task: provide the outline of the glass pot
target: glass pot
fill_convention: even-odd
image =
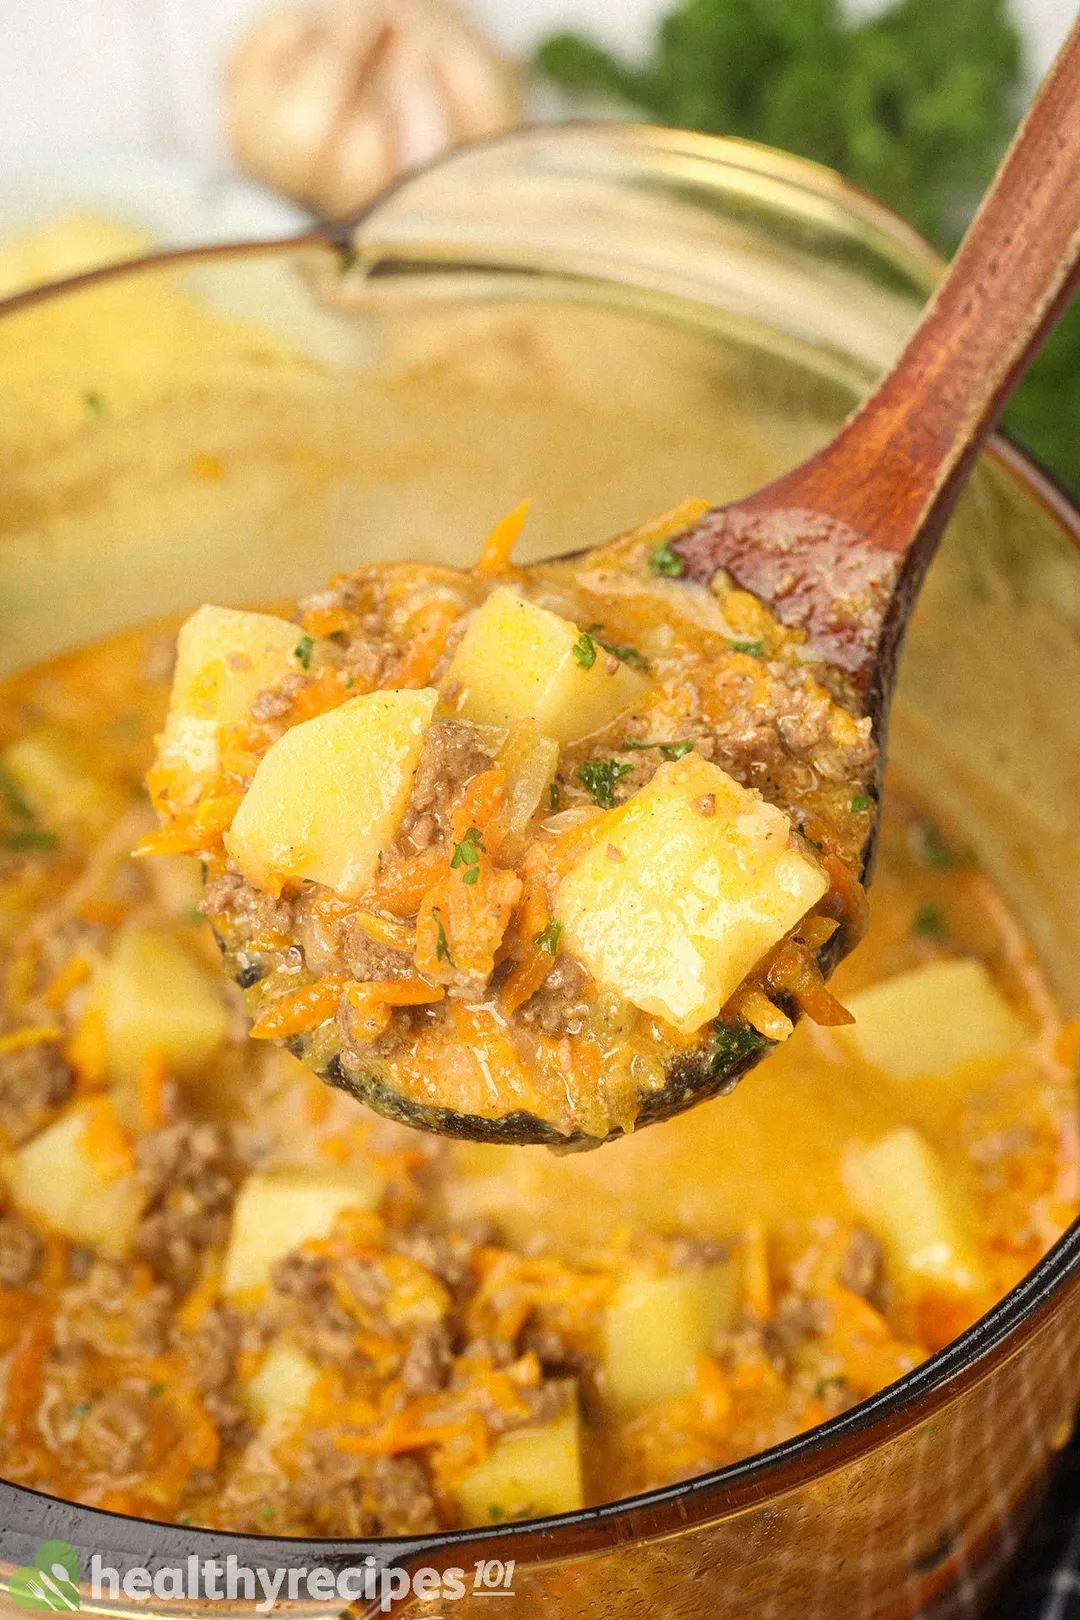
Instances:
[[[400,186],[361,221],[277,243],[164,254],[0,303],[0,669],[13,669],[122,626],[205,600],[246,603],[289,597],[360,561],[399,555],[467,561],[488,524],[527,493],[534,495],[527,554],[540,555],[601,539],[694,493],[721,502],[765,482],[824,440],[899,349],[940,269],[930,249],[887,210],[817,166],[755,146],[625,125],[535,130],[462,152]],[[977,1613],[989,1600],[1075,1415],[1080,1364],[1069,1348],[1080,1318],[1080,1234],[1074,1228],[1016,1290],[964,1336],[882,1394],[779,1448],[687,1483],[574,1516],[408,1541],[349,1544],[287,1542],[147,1524],[0,1484],[0,1558],[9,1572],[51,1537],[74,1546],[85,1605],[123,1614],[255,1607],[242,1569],[330,1570],[311,1587],[298,1575],[291,1609],[466,1616],[493,1591],[513,1592],[519,1616],[797,1619]],[[906,648],[890,746],[903,774],[965,837],[1025,919],[1068,1016],[1080,1012],[1080,711],[1080,516],[1021,453],[999,440],[983,458],[932,570]],[[240,1567],[234,1600],[215,1603],[153,1572],[232,1555]],[[90,1582],[94,1554],[129,1583]]]

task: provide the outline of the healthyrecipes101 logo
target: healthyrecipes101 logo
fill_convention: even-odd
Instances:
[[[480,1559],[471,1567],[405,1569],[368,1555],[361,1564],[333,1569],[326,1567],[252,1567],[240,1564],[234,1554],[218,1561],[192,1555],[180,1566],[114,1568],[95,1553],[90,1560],[89,1595],[93,1601],[126,1599],[144,1604],[154,1599],[253,1601],[256,1613],[270,1614],[280,1602],[295,1604],[301,1601],[354,1603],[364,1600],[384,1614],[408,1597],[456,1601],[466,1596],[513,1597],[514,1560]],[[26,1610],[61,1612],[81,1609],[78,1556],[70,1543],[48,1540],[37,1549],[34,1564],[14,1570],[8,1583],[11,1602]]]
[[[21,1608],[29,1610],[73,1611],[81,1608],[78,1560],[74,1548],[68,1543],[61,1541],[46,1541],[37,1550],[34,1564],[17,1568],[10,1577],[9,1592],[12,1602]]]

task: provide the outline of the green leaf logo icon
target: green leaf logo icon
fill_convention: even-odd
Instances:
[[[68,1543],[61,1541],[47,1541],[37,1549],[34,1565],[17,1568],[10,1577],[9,1594],[13,1603],[24,1609],[37,1611],[70,1612],[81,1608],[78,1560],[74,1548]]]

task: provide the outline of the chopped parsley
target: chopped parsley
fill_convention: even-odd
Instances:
[[[912,926],[912,933],[917,938],[940,942],[948,938],[948,927],[941,907],[937,902],[929,901],[922,904],[917,910]]]
[[[571,649],[574,658],[581,667],[589,669],[594,666],[597,655],[597,644],[587,632],[582,632],[578,640]]]
[[[548,809],[553,812],[558,810],[561,798],[561,791],[558,782],[554,780],[549,784],[548,795]]]
[[[158,1382],[150,1385],[147,1391],[148,1397],[152,1399],[160,1398],[165,1393],[165,1383]]]
[[[294,654],[305,671],[310,669],[315,640],[309,635],[304,635],[300,640],[294,650]]]
[[[647,670],[649,666],[647,661],[641,653],[633,646],[626,646],[620,647],[603,640],[597,633],[605,627],[601,624],[591,625],[588,634],[596,643],[600,647],[621,662],[633,667]]]
[[[872,800],[870,796],[865,794],[854,796],[850,803],[850,809],[853,813],[862,814],[869,812],[872,806]]]
[[[463,839],[455,845],[450,864],[452,869],[461,870],[462,881],[467,885],[475,885],[479,876],[479,853],[485,850],[480,829],[471,826],[466,832]]]
[[[534,937],[534,944],[546,951],[553,956],[557,954],[558,945],[562,930],[562,924],[556,920],[552,919],[543,930]]]
[[[34,811],[17,783],[2,765],[0,765],[0,794],[12,814],[23,820],[35,820]]]
[[[649,742],[629,740],[622,744],[623,749],[631,750],[659,750],[668,760],[677,761],[694,750],[694,744],[692,740],[685,740],[670,742],[649,741]]]
[[[436,927],[436,961],[447,961],[451,967],[457,967],[451,954],[446,934],[438,908],[434,908],[432,914]]]
[[[107,407],[101,395],[95,391],[86,391],[83,396],[83,404],[88,414],[96,418],[101,419],[107,415]]]
[[[714,1039],[708,1062],[708,1073],[712,1076],[720,1076],[734,1064],[762,1050],[771,1044],[747,1023],[727,1024],[718,1019],[713,1023]]]
[[[961,864],[960,857],[944,840],[936,826],[927,819],[915,821],[911,826],[909,836],[913,852],[923,865],[935,870],[947,870]]]
[[[633,766],[612,759],[586,763],[579,767],[576,774],[579,781],[592,795],[595,802],[600,808],[608,809],[615,808],[614,789],[621,780],[632,772]]]
[[[758,658],[763,656],[765,644],[762,640],[741,640],[732,642],[731,647],[732,651]]]
[[[673,578],[683,577],[686,567],[686,561],[666,542],[660,542],[650,548],[647,555],[648,565],[652,572],[662,577]]]
[[[58,848],[58,840],[54,834],[43,829],[27,827],[5,834],[0,840],[0,847],[9,852],[24,852],[34,850],[52,850]]]

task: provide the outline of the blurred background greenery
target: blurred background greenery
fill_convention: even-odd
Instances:
[[[890,204],[946,254],[951,253],[1021,114],[1027,84],[1020,36],[1003,0],[900,0],[876,15],[852,19],[836,0],[681,0],[660,24],[647,60],[629,63],[579,33],[554,34],[538,48],[535,66],[544,77],[573,95],[603,99],[670,125],[758,140],[826,163]],[[1080,490],[1080,298],[1071,307],[1007,411],[1006,426],[1078,494]]]

